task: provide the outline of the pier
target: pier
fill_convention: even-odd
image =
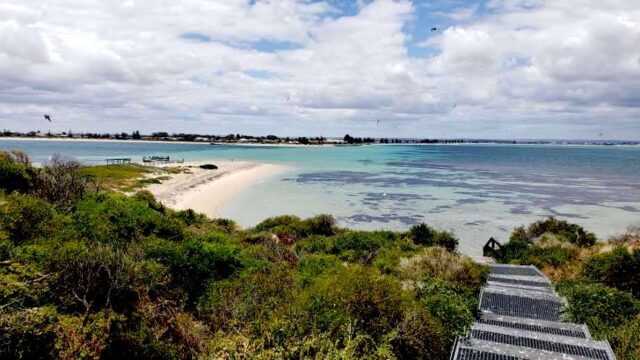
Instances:
[[[106,159],[106,161],[107,165],[126,164],[130,163],[131,162],[131,158],[113,158],[109,159]]]

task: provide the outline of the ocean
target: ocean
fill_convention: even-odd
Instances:
[[[640,146],[520,145],[459,144],[453,145],[386,145],[323,147],[212,146],[207,144],[182,144],[138,142],[52,141],[1,139],[0,150],[25,150],[36,164],[46,162],[55,152],[89,164],[101,164],[106,158],[129,157],[136,162],[149,155],[165,155],[184,160],[231,159],[290,165],[290,170],[275,177],[262,180],[240,193],[223,207],[222,215],[249,227],[270,216],[290,213],[303,217],[324,213],[333,214],[341,226],[367,230],[376,229],[405,230],[415,223],[425,222],[439,229],[453,231],[461,240],[460,251],[473,256],[479,255],[483,244],[490,236],[505,242],[515,226],[529,223],[553,215],[582,225],[603,239],[624,232],[628,226],[640,223]]]

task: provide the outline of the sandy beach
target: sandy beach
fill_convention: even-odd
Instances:
[[[157,199],[167,206],[177,210],[192,209],[198,212],[203,213],[210,217],[218,217],[222,206],[241,190],[255,183],[287,170],[288,166],[280,165],[226,160],[228,161],[208,161],[186,162],[180,166],[188,171],[169,175],[170,179],[164,181],[160,184],[149,185],[146,189],[152,192]],[[218,170],[207,170],[198,167],[200,165],[209,163],[218,166]],[[176,165],[167,165],[173,167]]]

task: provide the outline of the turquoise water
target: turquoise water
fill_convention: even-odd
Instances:
[[[288,164],[291,169],[280,175],[260,182],[239,194],[222,209],[222,214],[246,226],[250,226],[269,216],[280,214],[309,216],[320,213],[332,213],[341,225],[364,229],[405,229],[418,222],[425,221],[441,229],[453,230],[461,239],[461,251],[473,255],[479,254],[483,243],[491,236],[505,240],[515,225],[530,223],[542,217],[552,215],[582,224],[604,238],[624,231],[627,226],[640,223],[640,147],[628,147],[537,145],[411,145],[347,147],[259,147],[213,146],[205,144],[182,144],[113,142],[0,140],[0,148],[25,150],[35,162],[45,162],[54,152],[70,156],[87,163],[103,163],[107,157],[132,157],[136,162],[146,155],[167,155],[188,160],[231,159]]]

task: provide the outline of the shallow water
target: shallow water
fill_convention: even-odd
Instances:
[[[461,239],[461,251],[471,255],[478,255],[484,242],[491,236],[504,241],[514,226],[529,223],[543,217],[552,215],[582,224],[604,238],[624,231],[629,224],[640,224],[640,147],[629,147],[538,145],[417,145],[338,147],[247,147],[192,144],[64,141],[30,141],[0,140],[0,148],[24,150],[37,162],[44,162],[54,153],[71,156],[88,163],[102,163],[107,157],[132,157],[136,162],[146,155],[167,155],[188,160],[219,159],[232,159],[289,164],[292,168],[285,173],[262,181],[241,193],[222,208],[222,214],[250,227],[266,217],[278,214],[291,214],[306,216],[322,213],[334,214],[342,226],[365,229],[405,229],[418,222],[424,221],[438,228],[454,231]]]

